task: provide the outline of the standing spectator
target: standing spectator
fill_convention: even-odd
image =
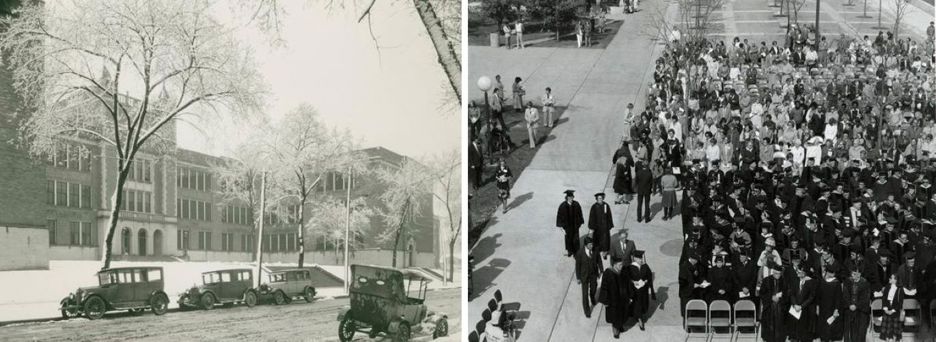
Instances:
[[[504,214],[507,210],[508,200],[510,197],[510,181],[513,176],[511,170],[507,167],[505,159],[501,158],[495,174],[496,183],[499,194],[498,197],[501,203]]]
[[[526,110],[524,117],[528,131],[530,147],[533,150],[536,146],[537,135],[536,130],[540,119],[538,111],[532,102],[528,102]]]
[[[502,28],[504,34],[505,40],[505,47],[508,49],[512,48],[511,47],[510,39],[511,37],[511,29],[509,25],[506,22]]]
[[[480,147],[480,139],[475,138],[469,146],[469,179],[471,182],[471,187],[472,191],[476,191],[481,186],[483,170],[483,156]]]
[[[518,49],[522,49],[524,47],[523,38],[523,25],[522,21],[518,19],[515,24],[516,41],[516,45]]]
[[[491,118],[499,122],[501,126],[505,129],[507,128],[503,115],[504,103],[503,93],[501,89],[494,88],[494,96],[492,97],[490,105],[491,109]]]
[[[565,200],[559,206],[557,214],[556,226],[565,232],[565,236],[564,243],[566,252],[566,256],[574,256],[578,250],[579,236],[579,228],[584,222],[582,210],[578,202],[574,200],[574,190],[565,190]]]
[[[888,285],[882,290],[883,294],[883,305],[884,314],[882,320],[880,339],[890,342],[900,340],[902,336],[903,326],[903,322],[901,318],[901,313],[903,310],[904,293],[900,289],[897,283],[896,275],[892,274],[888,279]]]
[[[593,29],[592,25],[590,20],[586,19],[583,19],[582,23],[583,29],[583,35],[584,43],[586,47],[590,47],[592,45],[591,42],[591,37]]]
[[[627,140],[623,140],[621,148],[616,151],[613,163],[615,166],[615,176],[613,184],[614,191],[618,196],[614,204],[629,204],[634,192],[633,185],[633,178],[631,172],[631,168],[634,164],[629,145]]]
[[[545,90],[545,94],[542,98],[542,104],[546,122],[545,124],[547,128],[552,128],[555,122],[555,97],[551,92],[551,88],[547,87]]]
[[[676,193],[679,183],[677,179],[673,173],[671,168],[666,168],[660,181],[662,189],[662,194],[663,218],[664,221],[674,217],[674,210],[677,204]]]
[[[513,104],[515,111],[519,112],[523,112],[523,96],[525,95],[525,91],[520,83],[523,81],[520,77],[515,77],[515,81],[512,86]]]
[[[650,207],[649,202],[654,180],[652,173],[644,161],[638,161],[637,166],[636,177],[638,206],[637,209],[637,222],[643,221],[649,224],[650,220]]]
[[[593,307],[597,305],[597,299],[598,277],[601,270],[601,262],[598,254],[593,249],[593,243],[592,239],[586,236],[583,241],[584,247],[580,250],[576,256],[575,269],[577,281],[581,285],[582,293],[582,300],[584,311],[586,318],[590,318]]]
[[[577,48],[581,48],[583,43],[584,37],[584,28],[582,22],[583,21],[577,21],[575,26],[577,42]]]

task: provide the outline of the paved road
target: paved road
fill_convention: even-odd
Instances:
[[[347,298],[308,303],[301,301],[283,306],[261,305],[251,308],[241,306],[228,308],[217,308],[211,311],[170,312],[162,316],[156,316],[148,312],[142,315],[116,314],[108,315],[104,319],[92,321],[82,318],[65,321],[22,324],[0,327],[0,340],[7,341],[120,341],[124,340],[151,341],[337,341],[338,324],[336,318],[340,310],[349,304]],[[430,311],[444,312],[449,315],[450,337],[442,340],[458,341],[461,329],[460,309],[461,289],[445,289],[428,292],[427,303]],[[354,341],[372,341],[359,333]],[[376,341],[390,340],[381,338]]]

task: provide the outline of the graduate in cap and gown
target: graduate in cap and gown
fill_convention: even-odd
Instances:
[[[638,250],[633,253],[633,260],[632,264],[628,266],[628,270],[631,284],[632,311],[634,316],[638,321],[641,330],[645,330],[646,315],[649,312],[651,299],[656,299],[653,283],[653,275],[652,271],[646,263],[644,251]]]
[[[574,200],[574,190],[565,190],[565,200],[559,205],[556,222],[556,226],[565,232],[565,248],[567,256],[574,256],[578,250],[579,238],[579,228],[584,222],[581,206],[578,202]]]
[[[734,285],[734,278],[733,273],[730,268],[726,266],[726,259],[727,253],[721,253],[715,256],[714,266],[710,267],[707,273],[707,281],[711,284],[707,289],[707,302],[710,303],[715,300],[723,300],[730,301],[733,299]]]
[[[678,282],[678,292],[680,300],[680,311],[681,315],[685,316],[685,308],[689,300],[696,299],[703,299],[704,289],[703,284],[705,281],[705,273],[704,266],[700,261],[700,256],[694,251],[688,251],[685,260],[679,265]]]
[[[856,264],[850,265],[850,276],[843,286],[843,305],[844,319],[843,323],[844,327],[844,342],[865,342],[867,331],[870,320],[870,312],[871,292],[870,285],[866,279],[862,276],[862,269]]]
[[[810,276],[810,270],[806,267],[799,267],[795,269],[797,278],[789,282],[790,286],[788,290],[791,311],[797,312],[799,317],[794,316],[791,312],[786,314],[791,340],[800,342],[811,341],[815,340],[816,306],[816,301],[817,285],[816,280]]]
[[[905,262],[897,268],[896,272],[898,283],[905,295],[905,298],[917,298],[919,284],[922,277],[922,269],[916,265],[916,253],[913,251],[908,251],[903,256]]]
[[[818,305],[818,319],[816,323],[816,332],[821,341],[826,342],[841,340],[843,337],[844,305],[842,284],[837,277],[837,273],[840,271],[838,265],[832,265],[827,267],[820,282],[817,295]]]
[[[599,294],[599,302],[605,305],[606,321],[612,325],[614,338],[619,338],[619,334],[623,331],[624,324],[628,319],[630,311],[630,295],[629,290],[631,286],[628,279],[628,272],[624,270],[624,264],[622,259],[616,256],[611,256],[611,266],[603,272]]]
[[[737,260],[732,265],[732,269],[733,281],[735,288],[732,294],[737,299],[748,299],[758,304],[755,294],[757,283],[757,269],[755,263],[750,260],[750,248],[742,248],[737,255]]]
[[[761,330],[761,338],[767,342],[785,342],[787,337],[786,317],[788,316],[789,300],[785,294],[784,281],[782,277],[783,268],[779,263],[769,262],[767,268],[770,272],[770,276],[763,278],[759,292],[761,307],[761,314],[760,318]]]
[[[609,204],[604,201],[605,193],[595,193],[596,202],[591,206],[588,225],[589,229],[593,232],[592,234],[594,238],[595,250],[601,253],[602,258],[605,258],[610,248],[610,230],[614,227],[612,217],[611,208]]]

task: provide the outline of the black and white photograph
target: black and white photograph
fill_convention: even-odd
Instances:
[[[468,298],[465,329],[468,341],[682,341],[686,340],[813,341],[932,341],[936,327],[936,139],[936,98],[934,59],[934,2],[923,0],[468,0],[465,21],[467,118],[463,122],[467,146],[468,210],[467,243]]]
[[[462,336],[463,214],[461,65],[462,3],[454,0],[244,0],[8,0],[0,2],[0,341],[460,341]]]

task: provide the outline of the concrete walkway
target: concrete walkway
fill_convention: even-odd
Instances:
[[[507,302],[520,303],[520,339],[524,341],[599,341],[611,338],[610,325],[604,322],[601,306],[596,307],[590,319],[584,318],[580,288],[575,281],[573,259],[564,256],[562,231],[555,227],[555,211],[566,189],[577,189],[577,198],[586,212],[594,201],[592,194],[600,191],[611,192],[608,181],[612,154],[619,145],[623,127],[621,117],[627,104],[633,102],[636,108],[642,108],[648,82],[652,74],[652,64],[661,49],[640,32],[649,19],[645,16],[628,15],[619,33],[605,50],[538,48],[511,50],[469,47],[469,79],[474,80],[483,75],[492,76],[500,72],[508,92],[514,76],[523,77],[529,99],[537,103],[545,87],[550,86],[558,99],[558,105],[567,107],[558,126],[514,185],[511,192],[514,199],[525,199],[520,203],[513,203],[506,214],[497,213],[471,253],[476,259],[474,278],[477,297],[469,305],[469,325],[480,320],[480,315],[495,290],[501,290]],[[659,248],[666,240],[679,239],[678,227],[673,220],[664,226],[659,218],[649,225],[625,223],[628,206],[613,206],[616,226],[628,226],[639,246],[646,247],[650,262],[659,279],[655,285],[663,288],[659,297],[675,297],[675,286],[664,287],[676,281],[676,258],[662,255]],[[631,329],[624,337],[647,341],[650,333],[659,333],[665,325],[680,336],[678,313],[670,306],[673,315],[656,312],[647,332]],[[482,93],[474,87],[468,93],[472,99],[483,99]]]

